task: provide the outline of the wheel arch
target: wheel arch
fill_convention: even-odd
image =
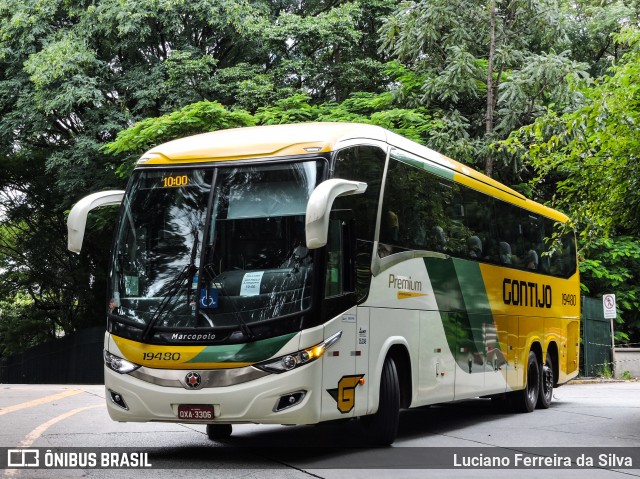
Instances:
[[[393,359],[396,366],[400,388],[400,408],[409,408],[413,398],[413,373],[411,365],[412,363],[407,340],[402,336],[387,338],[380,350],[380,352],[372,362],[374,366],[370,372],[369,397],[369,402],[368,415],[378,410],[379,394],[382,371],[385,359],[390,356]]]
[[[539,364],[543,364],[543,350],[541,345],[539,341],[535,340],[537,341],[533,341],[529,349],[531,351],[535,353],[538,360]]]
[[[526,353],[525,358],[528,357],[530,351],[535,354],[539,365],[542,365],[543,361],[543,349],[541,343],[536,338],[531,344],[529,348]],[[526,363],[526,358],[525,360],[525,369],[524,386],[526,389],[527,380],[528,382]]]
[[[407,408],[411,405],[413,388],[412,385],[412,374],[411,361],[408,350],[405,345],[399,344],[394,344],[388,351],[387,356],[392,358],[395,362],[400,388],[400,408]]]

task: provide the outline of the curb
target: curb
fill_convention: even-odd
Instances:
[[[585,378],[581,378],[573,379],[566,383],[568,385],[591,384],[601,384],[618,383],[635,382],[639,382],[640,380],[636,378],[628,380],[619,379],[613,378],[591,378],[587,377]]]

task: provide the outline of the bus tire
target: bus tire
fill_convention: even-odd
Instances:
[[[231,436],[232,432],[232,424],[207,424],[206,430],[208,438],[211,440],[222,440],[227,439]]]
[[[387,446],[393,443],[396,437],[399,423],[400,395],[400,386],[395,362],[391,357],[387,357],[384,363],[381,378],[380,386],[379,405],[378,410],[375,414],[365,417],[365,424],[367,431],[368,441],[376,445],[383,446]]]
[[[545,362],[542,366],[542,371],[540,375],[540,386],[538,399],[536,407],[540,409],[545,409],[549,408],[552,401],[554,380],[553,371],[553,365],[551,357],[549,353],[547,353],[547,357]]]
[[[513,392],[511,395],[512,403],[516,411],[521,412],[533,412],[538,401],[540,386],[540,370],[537,357],[533,351],[530,350],[527,363],[527,379],[526,384],[523,390]]]

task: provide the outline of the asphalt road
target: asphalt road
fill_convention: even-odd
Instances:
[[[0,469],[5,478],[134,478],[219,477],[332,478],[413,477],[418,478],[459,477],[488,478],[514,477],[611,478],[640,477],[640,382],[572,383],[555,390],[552,408],[527,414],[506,412],[486,398],[402,412],[398,438],[392,448],[376,449],[354,448],[363,432],[357,421],[294,427],[251,425],[234,426],[233,436],[223,443],[209,441],[202,425],[143,423],[116,423],[111,421],[104,405],[103,386],[45,385],[0,385],[0,446],[2,454],[9,454],[6,448],[19,449],[47,448],[53,452],[111,451],[116,447],[128,452],[147,452],[147,461],[154,467],[147,469],[101,469],[89,467],[64,469],[30,468]],[[466,460],[483,461],[506,454],[514,464],[515,455],[557,457],[559,462],[568,450],[594,460],[594,466],[581,468],[560,466],[549,469],[533,468],[521,463],[518,470],[502,467],[456,467],[451,458],[455,452],[458,465]],[[614,462],[631,451],[633,467],[621,468]],[[605,454],[605,465],[599,465],[600,453]]]

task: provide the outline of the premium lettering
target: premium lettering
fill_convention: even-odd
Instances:
[[[412,277],[397,276],[393,274],[389,274],[389,278],[388,287],[398,289],[412,291],[422,291],[422,281],[412,280]]]
[[[503,281],[503,302],[508,305],[542,308],[552,308],[552,290],[550,285],[541,284],[525,281],[520,281],[513,279],[505,278]]]

